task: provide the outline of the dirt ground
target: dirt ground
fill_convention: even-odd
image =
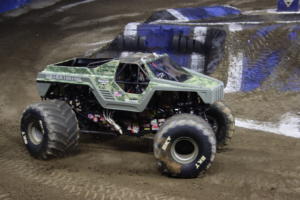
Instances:
[[[0,28],[0,70],[0,131],[0,200],[19,199],[25,200],[34,199],[150,199],[222,199],[226,200],[255,199],[300,199],[300,140],[292,138],[261,132],[237,128],[236,134],[227,150],[217,154],[216,159],[209,171],[204,175],[195,179],[175,179],[162,176],[156,169],[151,146],[152,140],[123,137],[119,138],[104,136],[98,138],[88,135],[81,135],[80,153],[67,158],[48,161],[41,161],[31,158],[24,147],[19,134],[19,120],[22,110],[30,103],[39,101],[35,86],[36,73],[47,64],[72,57],[90,54],[102,45],[93,44],[96,42],[109,40],[114,38],[128,22],[145,20],[154,10],[166,8],[199,5],[230,4],[244,10],[275,7],[275,2],[271,0],[257,1],[252,0],[244,1],[229,0],[221,1],[205,0],[201,1],[187,0],[183,1],[177,0],[162,1],[156,0],[144,0],[141,7],[141,0],[100,0],[62,11],[58,10],[66,5],[77,1],[72,0],[60,2],[50,7],[30,12],[20,17],[9,19],[1,17]],[[226,95],[225,102],[230,105],[237,116],[251,119],[275,121],[285,112],[300,112],[299,93],[281,93],[256,91],[248,94],[242,93]]]

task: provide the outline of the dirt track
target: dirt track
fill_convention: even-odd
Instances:
[[[237,133],[228,149],[218,155],[211,169],[202,177],[188,180],[168,178],[160,175],[156,169],[149,139],[100,137],[96,139],[92,136],[81,136],[80,153],[68,158],[44,162],[33,159],[28,155],[19,135],[19,115],[26,105],[39,100],[35,88],[34,80],[36,73],[47,64],[71,57],[80,56],[99,46],[91,43],[112,39],[123,27],[127,22],[144,20],[154,9],[183,6],[220,4],[220,1],[184,1],[173,0],[164,3],[156,0],[145,0],[141,8],[139,0],[108,1],[99,0],[94,2],[60,12],[55,10],[66,4],[65,0],[51,7],[31,12],[18,18],[6,19],[0,23],[0,54],[1,62],[0,85],[0,131],[0,200],[17,199],[149,199],[278,199],[300,199],[300,140],[271,134],[238,128]],[[252,119],[276,121],[283,112],[295,111],[299,106],[299,94],[275,94],[270,96],[261,92],[248,94],[227,95],[225,100],[233,109],[238,116],[247,116]],[[221,1],[243,9],[267,8],[274,5],[274,0],[256,2],[252,1]],[[276,102],[281,106],[273,104],[263,104],[264,100]],[[262,114],[256,110],[265,110]]]

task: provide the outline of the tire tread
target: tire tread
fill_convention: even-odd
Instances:
[[[23,113],[23,117],[29,110],[34,110],[39,112],[42,117],[48,133],[48,140],[47,145],[44,151],[38,153],[41,155],[37,155],[38,158],[43,159],[48,159],[51,157],[62,157],[66,155],[72,151],[74,151],[78,148],[79,130],[78,123],[75,112],[72,109],[66,102],[58,100],[52,100],[48,101],[45,101],[33,104],[27,107]]]

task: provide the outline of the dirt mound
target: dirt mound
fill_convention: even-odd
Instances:
[[[238,87],[237,90],[245,92],[253,91],[257,89],[266,90],[277,90],[282,92],[287,91],[300,91],[300,83],[299,58],[296,53],[300,47],[299,29],[298,25],[293,23],[287,24],[288,20],[281,23],[273,24],[250,25],[250,24],[241,26],[239,30],[231,30],[227,42],[228,67],[233,69],[231,78],[229,75],[228,79],[232,78],[239,79]],[[238,60],[231,62],[232,57],[237,57]]]

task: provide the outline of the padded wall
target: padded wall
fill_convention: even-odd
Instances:
[[[145,23],[130,23],[124,28],[124,32],[119,35],[108,47],[99,52],[124,56],[130,53],[139,52],[146,52],[167,53],[174,60],[182,66],[210,75],[219,74],[216,76],[222,78],[226,85],[225,92],[231,92],[243,91],[247,92],[259,89],[264,90],[273,89],[281,91],[300,91],[300,56],[297,55],[300,48],[300,26],[298,22],[300,18],[299,14],[286,15],[274,14],[267,14],[259,16],[251,15],[243,15],[235,8],[223,6],[205,7],[190,8],[170,9],[154,13]]]
[[[26,4],[27,3],[28,3],[32,0],[1,0],[0,3],[0,13],[6,12],[11,10],[16,9]]]

